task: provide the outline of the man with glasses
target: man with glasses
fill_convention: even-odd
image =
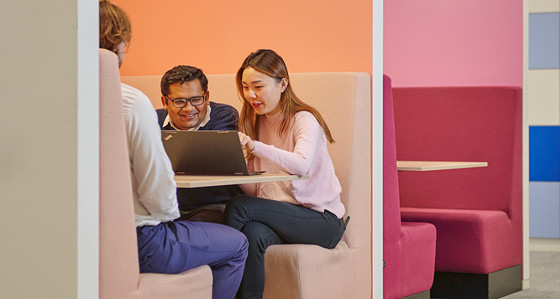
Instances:
[[[230,105],[212,102],[209,100],[208,81],[206,77],[200,69],[191,66],[179,65],[166,72],[162,78],[161,83],[161,89],[162,95],[161,99],[164,109],[157,109],[159,125],[165,130],[237,130],[238,120],[238,113],[236,109]]]
[[[191,66],[179,65],[166,72],[161,81],[161,99],[164,109],[157,109],[159,125],[164,130],[237,130],[238,120],[238,113],[236,109],[229,105],[209,101],[208,80],[200,69]],[[198,221],[222,223],[225,205],[232,197],[244,193],[236,184],[231,186],[223,186],[196,188],[177,188],[177,197],[181,214],[181,218],[193,221]]]

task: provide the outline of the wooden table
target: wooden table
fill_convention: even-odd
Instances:
[[[489,163],[485,162],[463,162],[441,161],[397,161],[397,170],[402,171],[429,171],[438,170],[461,169],[466,168],[487,167]]]
[[[303,176],[284,174],[263,173],[263,174],[248,176],[204,176],[182,175],[175,175],[175,181],[178,188],[192,188],[216,186],[231,185],[250,183],[281,181],[308,179],[307,175]]]

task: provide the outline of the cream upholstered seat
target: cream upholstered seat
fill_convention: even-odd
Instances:
[[[265,298],[371,298],[371,162],[370,158],[371,98],[370,76],[366,73],[349,73],[290,73],[292,87],[297,95],[303,100],[318,109],[328,124],[336,142],[328,147],[338,177],[343,189],[341,197],[351,221],[342,240],[335,249],[330,250],[313,245],[274,245],[269,248],[265,256]],[[235,74],[207,74],[211,101],[230,104],[239,110],[242,104],[237,95],[235,84]],[[161,76],[130,76],[122,77],[122,81],[142,90],[151,100],[155,108],[161,108],[161,93],[159,87]]]
[[[343,239],[335,249],[329,250],[313,245],[276,245],[269,248],[265,256],[266,270],[265,298],[369,298],[371,291],[371,216],[370,134],[371,122],[371,114],[370,78],[368,74],[362,73],[295,73],[290,76],[294,90],[299,97],[320,111],[329,126],[336,142],[327,146],[342,187],[341,198],[351,219]]]
[[[122,105],[122,101],[117,56],[110,51],[99,49],[100,118],[99,139],[100,175],[100,211],[99,286],[99,298],[105,299],[112,298],[118,299],[137,298],[212,298],[212,273],[208,266],[199,267],[176,275],[158,274],[139,274],[138,253],[133,208],[133,204],[128,151]]]

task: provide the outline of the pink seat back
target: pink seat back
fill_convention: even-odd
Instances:
[[[391,78],[385,75],[383,77],[383,260],[389,264],[389,268],[385,269],[383,276],[384,298],[393,298],[399,291],[403,287],[398,284],[399,278],[396,276],[401,275],[396,268],[397,262],[401,255],[401,250],[396,250],[399,246],[402,230],[401,223],[399,194],[398,177],[396,163],[396,154],[395,135],[392,94]],[[407,273],[402,275],[409,275]]]
[[[99,242],[99,274],[99,298],[136,298],[139,278],[139,268],[136,237],[135,233],[129,161],[122,102],[121,89],[117,58],[114,53],[100,48],[99,53],[99,111],[100,115],[99,140],[100,187],[99,210],[100,215]]]
[[[399,242],[401,231],[400,201],[399,196],[399,184],[396,163],[396,155],[395,132],[391,79],[385,75],[383,77],[383,226],[383,230],[384,244]],[[385,256],[391,252],[384,252]]]
[[[516,87],[428,87],[424,88],[394,88],[393,93],[396,133],[397,156],[399,160],[479,161],[488,162],[488,167],[480,168],[425,172],[414,172],[404,171],[399,173],[401,205],[406,207],[493,210],[505,211],[511,219],[521,223],[522,193],[522,122],[521,89]]]
[[[383,226],[383,258],[386,263],[383,275],[383,282],[384,298],[400,298],[429,290],[433,281],[435,258],[436,234],[434,225],[424,223],[405,223],[401,222],[400,204],[399,179],[397,171],[397,157],[395,137],[395,130],[392,87],[391,79],[384,74],[383,79]]]

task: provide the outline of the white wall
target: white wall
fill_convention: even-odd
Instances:
[[[0,233],[2,237],[0,248],[0,298],[97,298],[97,235],[98,175],[97,152],[98,145],[97,72],[97,2],[82,0],[62,0],[58,1],[4,1],[0,10],[0,87],[2,95],[0,102]],[[86,239],[78,238],[79,232],[90,234]],[[89,216],[78,217],[78,211]],[[88,273],[83,278],[77,273]],[[89,117],[77,117],[89,113]],[[87,275],[88,284],[83,283]]]
[[[373,35],[372,58],[372,141],[371,147],[372,151],[372,241],[372,298],[383,298],[383,40],[384,4],[383,0],[373,0],[372,3],[373,10],[372,15],[372,31]]]

